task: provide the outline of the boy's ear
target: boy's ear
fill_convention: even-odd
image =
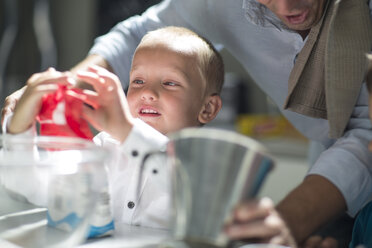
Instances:
[[[222,102],[221,98],[218,94],[214,94],[207,97],[199,114],[198,119],[201,124],[205,124],[210,122],[211,121],[216,117],[222,106]]]

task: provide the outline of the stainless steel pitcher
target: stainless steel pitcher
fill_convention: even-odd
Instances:
[[[167,168],[170,181],[171,207],[172,211],[170,227],[172,239],[182,241],[183,247],[225,247],[228,241],[223,231],[223,226],[230,218],[232,210],[237,203],[254,197],[257,193],[265,177],[274,165],[274,161],[263,146],[254,140],[231,131],[207,128],[188,128],[169,136],[170,140],[165,153],[167,157]],[[180,247],[180,243],[176,243],[173,247]],[[172,246],[170,241],[165,247]]]

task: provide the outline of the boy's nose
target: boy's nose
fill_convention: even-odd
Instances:
[[[151,87],[146,87],[145,89],[144,87],[141,93],[141,98],[142,100],[155,101],[158,99],[158,95],[156,91],[156,90]]]

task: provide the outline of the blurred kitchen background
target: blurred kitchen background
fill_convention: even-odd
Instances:
[[[0,86],[1,108],[6,96],[23,86],[29,76],[34,73],[44,70],[51,66],[62,71],[69,69],[84,58],[92,45],[94,38],[109,31],[114,24],[133,15],[142,13],[148,7],[160,1],[158,0],[15,0],[0,0]],[[240,65],[227,51],[222,49],[226,70],[225,86],[223,92],[223,108],[218,117],[210,126],[235,130],[259,140],[270,150],[277,162],[277,166],[267,180],[261,192],[261,196],[270,196],[276,203],[291,189],[301,182],[311,162],[313,155],[309,157],[309,141],[303,137],[282,117],[277,109],[255,84]]]

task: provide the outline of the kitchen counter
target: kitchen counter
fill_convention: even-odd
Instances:
[[[38,240],[45,238],[45,233],[47,233],[49,239],[54,239],[54,237],[60,237],[58,230],[47,226],[46,213],[46,208],[40,208],[28,203],[22,199],[15,201],[0,189],[0,231],[1,237],[13,241],[9,242],[0,238],[0,248],[20,248],[26,246],[38,247]],[[88,240],[79,246],[79,248],[94,248],[98,247],[103,248],[124,248],[129,247],[133,248],[140,247],[156,247],[155,245],[168,238],[169,236],[166,230],[147,228],[116,223],[114,234],[110,236]]]
[[[306,158],[307,149],[307,145],[300,144],[289,142],[283,144],[283,140],[276,142],[272,140],[268,143],[264,143],[269,149],[273,153],[273,157],[277,160],[277,166],[267,179],[259,196],[269,196],[276,202],[280,201],[288,191],[298,184],[306,173],[308,166]],[[116,229],[113,235],[111,236],[88,240],[79,246],[79,248],[121,248],[132,247],[130,248],[143,247],[150,248],[155,247],[170,236],[166,230],[153,229],[135,226],[131,226],[123,224],[116,224]],[[6,216],[15,212],[20,213],[19,218],[40,218],[40,225],[46,225],[45,214],[46,209],[40,208],[36,208],[25,202],[17,202],[17,204],[5,201],[8,197],[4,195],[5,193],[0,191],[0,222],[8,221]],[[0,238],[0,248],[18,248],[20,247],[2,240]],[[14,222],[10,225],[15,227],[17,223]]]
[[[77,247],[82,248],[128,248],[144,247],[149,248],[154,247],[162,241],[166,240],[169,236],[166,230],[147,228],[136,226],[132,226],[124,224],[116,224],[114,234],[111,236],[94,239],[91,239]]]

